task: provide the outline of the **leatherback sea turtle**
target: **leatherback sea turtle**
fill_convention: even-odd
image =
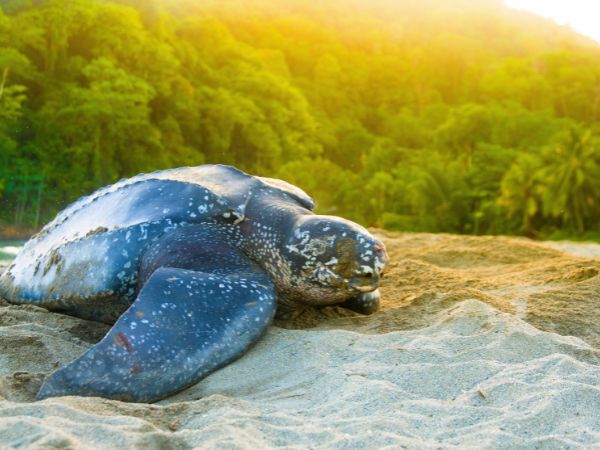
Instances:
[[[71,204],[29,241],[0,278],[0,295],[13,303],[29,303],[89,319],[116,323],[103,339],[78,358],[50,375],[39,390],[38,399],[64,395],[99,396],[130,401],[155,401],[187,387],[243,354],[263,333],[272,320],[277,307],[293,307],[298,304],[323,305],[337,304],[368,315],[378,308],[378,282],[387,261],[384,245],[359,225],[340,218],[312,214],[313,202],[302,190],[283,181],[252,176],[227,165],[206,165],[154,172],[119,181]]]

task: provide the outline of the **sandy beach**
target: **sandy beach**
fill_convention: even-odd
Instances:
[[[108,326],[50,312],[33,306],[0,305],[0,448],[129,448],[162,449],[214,448],[483,448],[588,448],[600,445],[600,247],[595,244],[556,243],[542,244],[518,238],[375,232],[386,241],[392,264],[382,283],[382,310],[367,318],[339,308],[308,309],[291,321],[277,321],[260,343],[245,356],[196,385],[157,404],[132,404],[96,398],[67,397],[32,402],[45,375],[79,355],[102,336]]]

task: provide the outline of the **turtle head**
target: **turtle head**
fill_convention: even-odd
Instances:
[[[388,257],[383,243],[375,238],[364,228],[352,222],[338,217],[315,215],[304,215],[299,218],[292,228],[282,249],[283,255],[288,262],[293,274],[294,284],[292,288],[294,296],[302,302],[314,305],[341,304],[345,302],[362,303],[366,302],[370,304],[369,312],[373,312],[373,304],[378,303],[379,296],[377,290],[382,274],[388,262]]]

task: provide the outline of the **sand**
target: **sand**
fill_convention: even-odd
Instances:
[[[586,242],[558,241],[547,241],[542,243],[545,246],[559,250],[566,253],[586,258],[600,259],[600,243]]]
[[[0,446],[22,448],[134,448],[155,449],[220,448],[452,448],[587,448],[600,446],[600,260],[595,253],[582,253],[586,244],[556,249],[524,239],[379,232],[388,247],[393,264],[383,281],[383,306],[379,313],[365,318],[337,308],[305,311],[294,320],[276,323],[250,353],[189,389],[156,404],[131,404],[95,398],[67,397],[36,402],[32,400],[45,375],[81,353],[101,337],[107,326],[49,312],[33,306],[0,306]]]

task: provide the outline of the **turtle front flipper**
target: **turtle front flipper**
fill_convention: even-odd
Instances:
[[[239,357],[255,343],[272,321],[276,304],[275,289],[268,277],[251,262],[242,257],[236,250],[220,241],[218,245],[205,247],[205,253],[195,257],[196,265],[203,266],[203,271],[161,266],[150,275],[132,306],[123,314],[104,338],[80,357],[52,374],[46,379],[39,392],[38,399],[67,395],[97,396],[128,401],[149,402],[164,398],[197,382],[215,370]]]

